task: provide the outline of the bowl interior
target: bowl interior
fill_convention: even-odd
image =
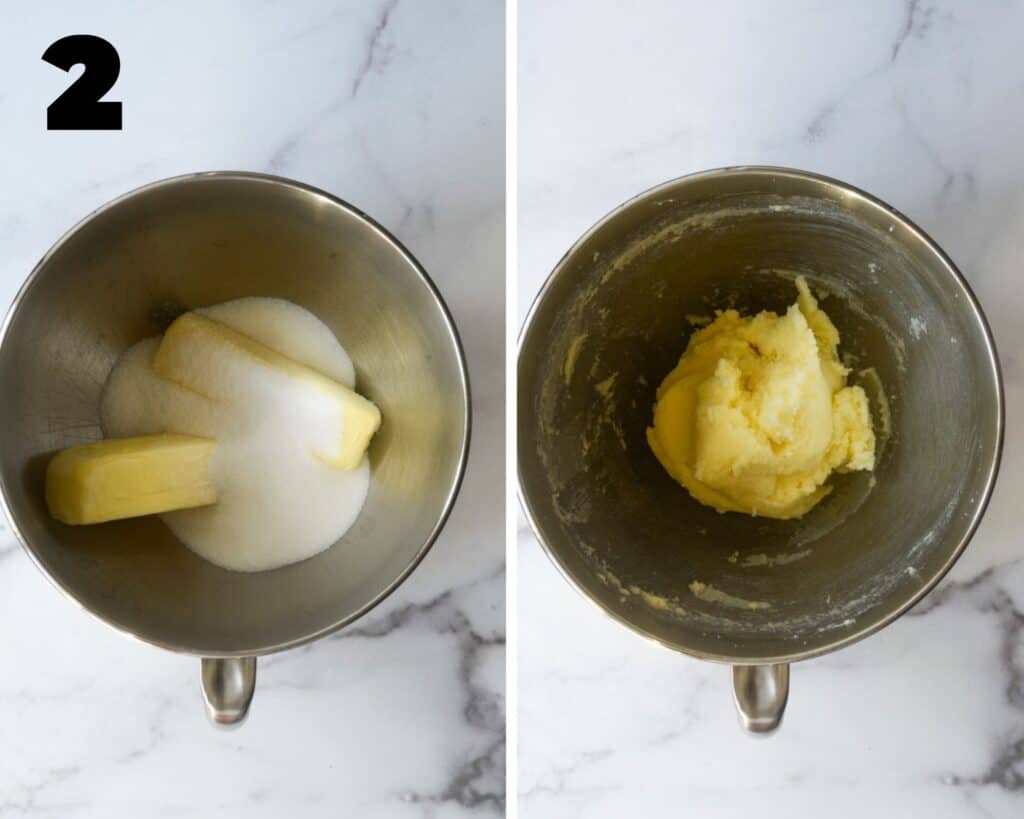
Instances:
[[[152,185],[107,207],[67,236],[42,264],[10,316],[0,353],[1,480],[9,513],[28,548],[45,571],[86,608],[113,625],[159,645],[206,655],[258,653],[305,639],[352,619],[395,585],[427,549],[458,485],[467,433],[466,387],[456,337],[442,304],[410,258],[384,233],[326,195],[272,178],[243,175],[204,175]],[[207,563],[179,543],[156,517],[84,527],[68,527],[50,520],[43,503],[43,475],[49,456],[59,448],[101,438],[97,407],[105,380],[119,353],[138,340],[158,332],[167,309],[208,305],[247,295],[278,296],[310,309],[333,330],[355,362],[358,389],[380,406],[384,422],[370,449],[372,476],[369,498],[353,528],[330,549],[306,561],[266,573],[236,574]],[[302,497],[286,497],[281,504],[302,504]]]
[[[827,181],[783,172],[749,170],[682,180],[648,193],[603,221],[564,259],[535,308],[521,342],[519,369],[519,466],[523,499],[538,532],[568,576],[610,613],[648,635],[690,653],[731,662],[806,657],[869,631],[897,612],[945,570],[965,543],[983,507],[997,461],[1000,413],[998,374],[982,319],[965,287],[923,236],[881,205]],[[840,351],[869,395],[879,440],[875,472],[835,476],[833,493],[800,520],[781,521],[718,513],[697,503],[664,471],[645,442],[657,386],[679,358],[693,329],[686,316],[709,316],[718,308],[783,311],[795,301],[794,275],[805,274],[841,334]]]

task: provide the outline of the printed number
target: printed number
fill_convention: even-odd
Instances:
[[[65,71],[77,64],[84,64],[84,73],[47,107],[47,130],[122,130],[122,102],[101,101],[102,97],[111,89],[119,76],[120,58],[114,46],[106,40],[94,35],[77,34],[61,38],[48,47],[42,56],[43,60]]]

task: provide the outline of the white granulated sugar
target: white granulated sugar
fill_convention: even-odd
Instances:
[[[284,300],[259,297],[249,297],[226,302],[212,307],[197,309],[197,313],[204,315],[260,341],[285,356],[315,369],[351,389],[355,384],[354,367],[349,357],[330,329],[314,315],[302,307]]]
[[[156,376],[150,366],[161,339],[144,339],[124,353],[111,373],[102,398],[101,417],[107,436],[119,437],[168,431],[214,438],[218,442],[210,466],[219,501],[213,506],[167,513],[160,516],[177,537],[197,554],[224,568],[240,571],[268,570],[311,557],[335,543],[356,520],[369,489],[369,461],[348,472],[322,462],[313,455],[318,443],[341,434],[337,413],[328,412],[308,391],[290,389],[288,376],[242,361],[226,359],[213,349],[203,363],[210,370],[202,378],[223,379],[229,398],[216,404]],[[287,301],[265,298],[245,298],[197,311],[240,331],[352,388],[355,380],[351,360],[329,329],[311,313]]]

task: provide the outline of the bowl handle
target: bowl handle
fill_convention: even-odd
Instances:
[[[238,726],[246,717],[254,692],[256,677],[256,657],[239,657],[237,658],[201,658],[201,686],[208,716],[215,725],[223,727]]]
[[[733,667],[734,699],[741,725],[746,732],[753,734],[770,734],[779,727],[787,704],[789,689],[789,664],[775,664],[773,665],[738,665]]]

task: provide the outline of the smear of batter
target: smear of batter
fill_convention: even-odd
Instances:
[[[694,580],[689,584],[689,588],[695,597],[707,602],[751,610],[761,610],[771,608],[771,604],[761,601],[752,601],[729,594],[709,584]]]
[[[576,361],[580,352],[582,345],[586,338],[585,334],[575,337],[570,344],[563,365],[563,376],[566,385],[570,384],[574,372]]]

